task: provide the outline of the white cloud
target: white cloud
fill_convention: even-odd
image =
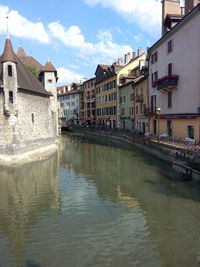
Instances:
[[[161,5],[160,0],[84,0],[85,3],[91,6],[96,6],[94,5],[100,4],[105,8],[111,8],[117,12],[119,14],[129,21],[137,23],[139,27],[139,28],[148,33],[155,36],[156,35],[160,32],[161,18]]]
[[[67,29],[57,21],[58,22],[53,22],[48,25],[50,32],[51,36],[56,39],[65,44],[66,46],[78,49],[78,53],[77,56],[81,57],[81,58],[94,64],[103,63],[111,63],[119,57],[132,50],[131,46],[116,44],[118,43],[113,42],[113,38],[111,32],[107,30],[103,31],[99,31],[97,36],[98,42],[94,44],[86,41],[84,36],[81,31],[81,29],[77,26],[72,26]]]
[[[48,34],[45,29],[44,25],[40,22],[36,22],[34,23],[30,21],[24,17],[20,15],[18,11],[14,10],[9,10],[9,7],[1,5],[0,6],[0,33],[2,34],[6,33],[6,18],[8,15],[9,19],[9,31],[11,35],[15,36],[29,39],[33,39],[43,43],[48,43],[50,42]]]
[[[57,68],[58,76],[59,80],[58,78],[58,84],[71,84],[73,82],[80,82],[82,79],[83,81],[84,75],[76,73],[74,71],[67,69],[63,67],[59,67],[61,68]]]

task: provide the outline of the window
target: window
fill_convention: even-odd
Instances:
[[[133,101],[134,100],[134,96],[133,92],[130,96],[130,100]]]
[[[158,80],[158,71],[157,71],[155,72],[154,73],[154,81]]]
[[[152,95],[151,97],[150,108],[151,106],[151,111],[153,114],[156,110],[156,95]]]
[[[151,55],[151,64],[153,64],[158,61],[158,52],[156,51],[155,53]]]
[[[168,136],[172,136],[172,121],[168,120],[167,123],[167,132]]]
[[[158,58],[158,54],[157,50],[154,54],[154,62],[157,62]]]
[[[192,138],[190,139],[194,139],[194,126],[190,125],[188,125],[187,128],[187,137]]]
[[[170,64],[169,62],[168,67],[168,76],[171,76],[173,74],[173,70],[172,67],[173,67],[171,62]]]
[[[32,112],[31,117],[32,123],[34,123],[34,114]]]
[[[12,65],[8,65],[8,76],[11,77],[12,77]]]
[[[48,83],[52,83],[52,79],[48,79]]]
[[[9,91],[9,103],[13,103],[13,92],[11,91]]]
[[[170,90],[168,93],[168,108],[171,108],[172,106],[172,93]]]
[[[172,52],[172,40],[170,40],[167,45],[167,51],[168,53]]]

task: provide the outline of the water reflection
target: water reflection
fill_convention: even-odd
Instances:
[[[156,251],[159,253],[162,266],[197,266],[197,262],[199,257],[200,247],[199,241],[200,235],[200,197],[199,190],[192,187],[179,181],[175,181],[177,174],[169,170],[168,166],[160,162],[158,163],[154,160],[148,157],[143,157],[132,152],[119,149],[113,147],[99,146],[95,146],[89,143],[82,143],[74,141],[74,149],[65,154],[65,161],[77,173],[81,172],[87,174],[85,178],[97,184],[97,191],[100,197],[109,199],[114,202],[130,208],[131,206],[141,207],[147,221],[151,234],[151,238],[157,245]],[[76,161],[72,160],[76,156]]]
[[[47,210],[59,211],[60,207],[59,176],[59,163],[57,154],[54,154],[47,160],[34,163],[16,168],[1,168],[0,175],[0,266],[24,266],[25,261],[27,266],[41,266],[30,260],[26,260],[26,249],[27,243],[31,243],[35,242],[35,237],[30,234],[32,229],[42,218]]]
[[[154,267],[161,266],[172,267],[197,266],[197,260],[200,249],[199,245],[200,227],[200,210],[199,191],[180,182],[170,179],[166,165],[136,153],[118,148],[94,144],[71,138],[62,138],[59,151],[46,160],[26,165],[22,168],[0,169],[0,266],[33,266],[37,267],[48,266],[87,267],[94,266],[111,266],[118,267],[125,266]]]

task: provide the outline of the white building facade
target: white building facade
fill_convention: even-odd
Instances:
[[[69,91],[60,95],[59,94],[60,105],[61,117],[62,123],[62,127],[79,124],[79,115],[80,105],[79,107],[80,99],[80,92],[77,90],[72,90],[70,91]]]
[[[200,141],[200,56],[200,51],[199,47],[200,41],[200,4],[199,4],[186,15],[168,32],[148,50],[149,64],[149,103],[150,125],[150,132],[153,134],[166,134],[170,136],[185,138],[191,138]]]

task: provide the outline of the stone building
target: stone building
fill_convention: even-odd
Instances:
[[[38,74],[39,79],[31,73],[31,71],[27,69],[20,59],[14,52],[10,39],[7,37],[5,44],[4,50],[0,58],[0,160],[11,162],[15,155],[22,154],[26,152],[35,152],[43,147],[52,146],[56,139],[58,134],[57,96],[57,90],[56,85],[57,77],[57,73],[53,65],[48,61]]]

